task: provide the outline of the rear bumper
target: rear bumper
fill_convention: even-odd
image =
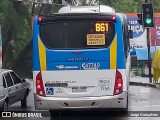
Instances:
[[[68,109],[85,109],[89,108],[93,109],[102,108],[126,108],[127,104],[127,97],[128,93],[126,92],[124,92],[118,95],[110,96],[92,97],[83,97],[69,98],[51,97],[42,97],[36,94],[34,94],[35,108],[38,110],[47,110]]]

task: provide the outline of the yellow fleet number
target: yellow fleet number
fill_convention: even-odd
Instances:
[[[99,23],[95,23],[95,31],[98,32],[107,32],[108,30],[108,23],[102,22],[97,22]]]

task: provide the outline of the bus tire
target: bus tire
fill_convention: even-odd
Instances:
[[[57,117],[61,116],[61,112],[58,110],[49,110],[51,118],[52,117]]]
[[[127,108],[123,108],[122,111],[125,115],[126,114],[128,113],[128,106]]]
[[[123,107],[122,112],[127,114],[128,112],[128,96],[127,94],[127,99],[126,108],[124,108]]]

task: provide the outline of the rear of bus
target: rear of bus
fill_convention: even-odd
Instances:
[[[53,110],[89,108],[127,108],[127,85],[126,72],[123,41],[122,25],[122,21],[120,17],[115,14],[95,13],[91,14],[83,13],[76,14],[72,13],[73,14],[56,14],[49,16],[37,16],[34,18],[33,39],[33,69],[34,91],[35,105],[36,109],[41,110]]]

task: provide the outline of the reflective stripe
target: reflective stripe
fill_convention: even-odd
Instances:
[[[114,38],[114,39],[110,47],[110,69],[116,69],[117,63],[117,34]]]
[[[38,36],[38,43],[39,53],[40,67],[42,71],[45,71],[46,69],[46,50],[42,42]]]

